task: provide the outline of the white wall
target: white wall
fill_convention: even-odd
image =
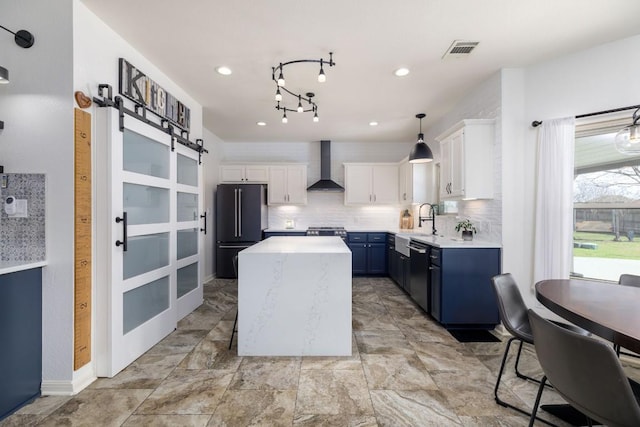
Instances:
[[[425,132],[425,138],[434,154],[434,161],[440,162],[440,150],[439,143],[434,139],[439,135],[463,119],[495,119],[495,140],[493,152],[494,167],[493,171],[494,181],[494,198],[490,200],[458,201],[458,215],[452,215],[438,216],[436,225],[438,230],[446,235],[456,235],[454,228],[460,217],[471,219],[478,228],[477,238],[481,240],[500,242],[502,235],[502,181],[501,172],[503,139],[502,134],[502,119],[501,78],[500,74],[496,73],[468,94],[448,113],[441,119],[427,128]]]
[[[531,121],[571,116],[640,104],[640,80],[637,76],[637,71],[640,67],[640,56],[632,54],[640,42],[640,35],[602,45],[526,68],[521,86],[515,81],[510,81],[511,89],[524,92],[524,109],[513,114],[509,119],[514,128],[524,127],[524,134],[516,136],[523,139],[513,141],[523,149],[505,153],[504,163],[523,165],[519,171],[524,177],[519,188],[513,187],[510,199],[505,199],[505,204],[521,204],[523,216],[503,216],[504,224],[514,233],[505,233],[503,243],[505,248],[520,247],[521,253],[503,265],[505,271],[518,271],[521,290],[529,306],[539,306],[530,287],[533,279],[530,266],[532,262],[534,229],[532,213],[535,207],[535,151],[537,130],[530,127]],[[522,198],[514,196],[516,192],[523,194]],[[527,242],[525,247],[520,246],[522,241]]]
[[[207,234],[205,238],[204,263],[204,282],[212,279],[215,272],[215,234],[216,230],[215,211],[215,190],[219,180],[219,172],[218,168],[220,163],[222,140],[206,128],[203,128],[203,139],[205,142],[205,146],[209,153],[203,156],[205,209],[207,213]]]
[[[118,90],[118,59],[122,57],[138,68],[183,103],[190,109],[191,118],[189,139],[193,141],[203,136],[202,119],[202,107],[188,94],[173,82],[170,78],[126,41],[112,30],[83,4],[78,1],[74,0],[73,18],[74,38],[74,77],[73,82],[74,90],[79,90],[92,97],[98,95],[98,84],[105,83],[111,85],[115,96]],[[89,379],[82,379],[93,374],[85,368],[81,371],[74,372],[73,385],[74,391]],[[94,114],[99,107],[94,103],[91,107],[84,110]],[[94,145],[94,168],[96,163],[106,159],[96,158]],[[96,227],[97,221],[94,221],[94,244],[97,233]],[[95,220],[102,213],[93,211]],[[148,114],[149,119],[156,120],[155,116]],[[94,194],[94,200],[102,195]],[[97,281],[94,277],[94,292]],[[94,122],[93,135],[96,131]],[[96,265],[100,260],[96,260]]]
[[[1,24],[15,31],[25,28],[35,36],[35,44],[27,50],[15,45],[12,35],[3,31],[0,35],[0,64],[10,71],[10,84],[0,86],[0,120],[5,121],[5,129],[0,132],[0,162],[8,173],[30,172],[46,174],[46,251],[48,264],[43,270],[43,378],[67,381],[72,379],[73,323],[73,107],[72,0],[47,1],[43,0],[3,1],[0,8]]]

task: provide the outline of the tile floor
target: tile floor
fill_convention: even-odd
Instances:
[[[90,387],[73,397],[42,397],[1,422],[0,426],[356,426],[526,426],[529,418],[495,404],[493,389],[505,343],[459,343],[411,302],[409,298],[388,278],[355,278],[353,282],[353,355],[349,357],[237,357],[235,344],[230,352],[227,348],[236,309],[237,286],[235,280],[215,280],[205,285],[205,303],[179,323],[179,328],[112,379],[98,379]],[[510,368],[503,377],[502,398],[522,407],[531,408],[537,389],[536,385],[516,378]],[[541,372],[532,349],[527,349],[521,362],[524,372],[538,376]],[[563,401],[551,390],[546,390],[542,403],[558,403]],[[640,370],[627,365],[629,375],[638,379]],[[507,366],[512,367],[514,351]]]

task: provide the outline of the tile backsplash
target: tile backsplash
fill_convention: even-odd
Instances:
[[[21,261],[28,262],[45,260],[45,174],[4,174],[7,186],[0,189],[0,261]],[[5,201],[8,196],[13,196],[17,199],[26,199],[28,216],[24,218],[20,217],[10,217],[5,211]]]

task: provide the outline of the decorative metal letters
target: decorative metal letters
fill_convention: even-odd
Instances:
[[[184,130],[188,131],[190,127],[190,109],[150,78],[123,58],[119,58],[119,93],[138,104],[142,105],[159,116],[168,120],[172,123]]]

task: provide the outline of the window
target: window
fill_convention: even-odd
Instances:
[[[615,151],[614,139],[617,130],[630,121],[628,113],[626,119],[601,123],[589,124],[588,128],[577,126],[575,150],[574,208],[573,275],[582,277],[617,281],[620,275],[624,273],[640,275],[640,156],[629,156]]]

